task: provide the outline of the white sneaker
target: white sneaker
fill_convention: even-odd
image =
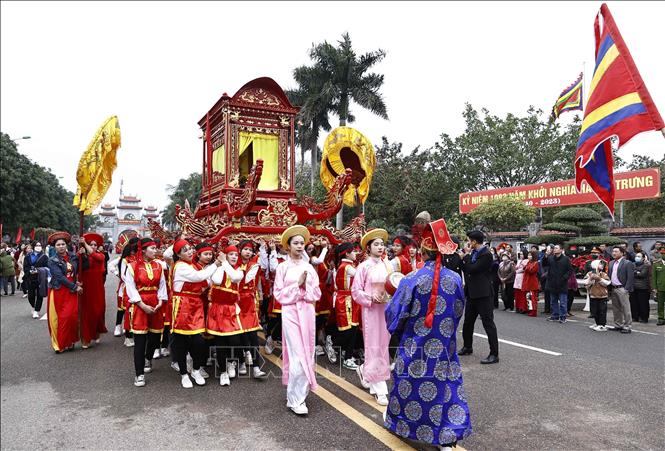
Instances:
[[[271,336],[268,336],[264,348],[265,352],[270,355],[271,354],[274,352],[274,344],[273,340]]]
[[[179,372],[180,371],[179,366],[180,365],[176,362],[171,362],[170,367],[177,372]]]
[[[162,357],[168,357],[170,354],[170,352],[168,348],[161,348],[160,353]]]
[[[325,352],[322,346],[317,344],[315,348],[316,356],[321,356],[325,354]]]
[[[600,332],[606,332],[608,330],[606,326],[599,325],[596,330]]]
[[[210,377],[206,370],[202,367],[199,370],[200,373],[203,378],[206,379]]]
[[[371,387],[370,386],[364,379],[362,373],[362,365],[361,365],[356,368],[356,372],[360,380],[361,384],[364,388],[368,389]]]
[[[189,377],[190,376],[186,374],[181,376],[181,383],[183,388],[193,388],[193,386],[192,382]]]
[[[379,395],[375,395],[375,398],[378,404],[382,406],[386,406],[389,404],[388,401],[387,395],[383,394]]]
[[[150,360],[146,359],[145,360],[144,369],[144,373],[151,373],[152,371],[152,364]]]
[[[32,316],[33,319],[38,319],[40,316],[38,312],[37,311],[33,311]]]
[[[344,368],[351,370],[355,370],[359,367],[353,358],[349,358],[349,359],[344,360],[343,365]]]
[[[267,376],[267,373],[263,372],[259,367],[253,367],[252,374],[254,378],[263,378]]]
[[[120,337],[122,334],[122,325],[116,325],[114,331],[114,336],[116,337]]]
[[[22,298],[27,298],[28,296],[27,292],[26,294],[23,295]]]
[[[245,363],[249,366],[251,366],[253,363],[253,359],[250,351],[246,351],[245,354]]]
[[[133,347],[135,345],[134,342],[133,338],[125,338],[124,342],[124,346],[129,347]]]
[[[325,348],[325,352],[329,361],[333,364],[337,362],[337,356],[333,347],[332,339],[330,335],[328,335],[327,337],[326,335]]]
[[[136,376],[134,380],[134,386],[138,387],[142,387],[145,386],[145,376],[143,375],[138,375],[140,376]]]
[[[305,403],[304,401],[303,403],[298,406],[293,406],[289,408],[295,413],[299,415],[304,415],[308,414],[308,409]]]
[[[229,374],[226,372],[220,374],[220,386],[230,386],[230,381]]]
[[[234,361],[230,362],[227,362],[227,372],[228,376],[232,379],[236,377],[237,376],[236,367],[236,362]]]
[[[153,359],[157,359],[161,358],[161,354],[159,349],[155,349],[154,353],[153,354]]]
[[[239,375],[246,375],[247,373],[247,367],[245,363],[244,362],[239,365],[238,372]]]
[[[191,356],[192,355],[187,354],[186,359],[187,372],[190,373],[193,371],[193,360]]]
[[[197,385],[201,386],[205,385],[206,382],[199,370],[193,370],[191,374],[192,378],[193,378]]]
[[[439,451],[453,451],[453,448],[448,446],[440,446],[438,447]]]
[[[40,319],[40,321],[46,321],[48,319],[48,315],[46,312]]]
[[[96,344],[100,344],[101,342],[101,338],[98,338],[94,340],[95,345]]]

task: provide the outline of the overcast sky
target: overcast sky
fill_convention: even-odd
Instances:
[[[335,42],[348,30],[358,54],[382,47],[388,55],[374,70],[385,75],[383,91],[391,120],[386,121],[353,107],[357,120],[353,125],[377,145],[385,134],[389,140],[403,142],[406,150],[434,145],[442,131],[455,136],[464,130],[461,114],[466,101],[502,116],[509,112],[523,115],[530,104],[549,112],[559,93],[579,75],[585,61],[590,83],[594,57],[593,22],[602,2],[515,3],[353,2],[329,3],[99,2],[1,2],[1,129],[13,138],[29,135],[32,139],[18,141],[20,151],[43,166],[49,167],[69,190],[76,191],[75,175],[78,161],[97,128],[111,115],[118,115],[123,137],[113,184],[105,200],[116,204],[121,178],[126,194],[138,194],[145,202],[162,208],[167,202],[166,186],[201,168],[202,148],[197,122],[225,91],[232,96],[245,82],[268,75],[285,89],[294,87],[292,69],[309,61],[307,52],[314,42]],[[665,115],[665,3],[609,2],[609,7],[660,112]],[[638,134],[619,154],[629,160],[634,153],[660,158],[665,151],[665,140],[659,132]]]

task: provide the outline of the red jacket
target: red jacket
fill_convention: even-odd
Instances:
[[[524,275],[522,285],[522,291],[537,291],[540,289],[539,284],[538,274],[539,264],[537,261],[530,261],[526,266],[524,270]]]

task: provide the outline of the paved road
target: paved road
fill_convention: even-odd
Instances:
[[[309,417],[299,419],[285,408],[285,390],[277,378],[261,381],[247,379],[234,381],[230,389],[209,378],[207,386],[184,390],[167,360],[157,360],[144,388],[134,388],[131,350],[122,346],[121,340],[109,334],[94,348],[55,355],[50,348],[46,321],[31,320],[28,302],[17,295],[1,299],[1,405],[2,449],[271,449],[352,449],[423,448],[413,443],[406,444],[380,427],[381,412],[361,389],[354,372],[326,366],[327,361],[319,361],[320,394],[308,397]],[[468,450],[617,449],[663,449],[665,416],[665,329],[652,323],[636,325],[636,333],[625,335],[614,332],[598,333],[589,331],[587,315],[577,311],[573,322],[563,325],[496,310],[496,319],[500,338],[517,344],[500,343],[500,364],[482,367],[478,361],[489,352],[485,338],[475,337],[474,355],[461,358],[475,433],[461,444]],[[113,325],[115,313],[112,301],[107,307],[107,326]],[[109,279],[106,298],[113,299],[114,283]],[[279,372],[273,362],[266,361],[266,368]],[[479,320],[475,332],[484,334]],[[521,343],[541,350],[522,348]]]

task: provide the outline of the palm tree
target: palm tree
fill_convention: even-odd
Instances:
[[[308,54],[314,64],[310,66],[300,66],[294,70],[294,78],[298,84],[294,98],[302,107],[299,116],[300,121],[310,130],[302,134],[301,144],[307,140],[318,139],[320,129],[329,130],[328,114],[333,113],[338,116],[340,127],[353,122],[355,119],[350,110],[351,101],[382,118],[388,119],[387,108],[379,90],[383,84],[384,75],[376,73],[368,73],[369,69],[386,56],[386,52],[380,49],[359,56],[354,52],[349,34],[345,32],[336,47],[325,41],[312,47]],[[312,150],[312,181],[316,171],[316,158]],[[337,220],[337,227],[341,229],[342,217],[340,210]],[[310,140],[308,144],[310,149],[315,149]]]

